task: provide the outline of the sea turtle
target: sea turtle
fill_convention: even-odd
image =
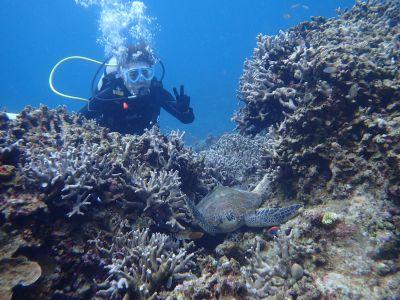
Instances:
[[[244,225],[251,227],[265,227],[282,224],[292,217],[302,205],[298,204],[291,205],[283,208],[259,208],[263,201],[270,193],[270,181],[267,174],[252,191],[245,191],[229,187],[219,186],[214,189],[211,193],[204,198],[196,205],[190,200],[186,198],[186,202],[195,221],[204,231],[212,235],[219,233],[226,233],[234,231]]]

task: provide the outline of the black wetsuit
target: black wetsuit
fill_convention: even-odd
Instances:
[[[149,94],[133,98],[127,98],[132,95],[125,86],[122,78],[116,78],[115,73],[104,75],[101,90],[96,92],[96,96],[91,98],[86,106],[79,110],[81,114],[88,118],[97,120],[100,125],[108,128],[112,131],[116,131],[125,134],[141,134],[146,128],[150,128],[154,125],[158,124],[158,119],[161,107],[183,123],[187,124],[193,122],[194,118],[193,110],[189,105],[189,97],[185,95],[176,99],[167,91],[163,87],[162,82],[155,79],[152,80]],[[114,100],[101,100],[103,99],[116,99]]]

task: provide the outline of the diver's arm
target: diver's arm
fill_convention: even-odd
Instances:
[[[193,109],[189,106],[190,102],[190,97],[184,94],[183,86],[181,86],[181,92],[179,95],[174,87],[174,92],[176,99],[167,91],[163,89],[161,93],[161,100],[162,106],[165,110],[183,123],[186,124],[193,123],[194,119]]]

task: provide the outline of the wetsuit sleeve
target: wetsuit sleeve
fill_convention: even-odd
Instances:
[[[192,123],[194,120],[194,116],[193,109],[190,107],[186,108],[185,111],[183,111],[179,109],[176,101],[172,95],[167,91],[164,89],[162,89],[159,96],[161,97],[161,104],[162,108],[179,120],[183,123],[186,124]]]

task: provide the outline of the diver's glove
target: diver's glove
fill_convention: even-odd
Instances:
[[[189,110],[190,98],[189,96],[185,95],[184,91],[184,87],[182,84],[180,87],[180,94],[178,94],[177,90],[174,86],[173,90],[176,100],[177,105],[177,109],[181,112],[186,112]]]

